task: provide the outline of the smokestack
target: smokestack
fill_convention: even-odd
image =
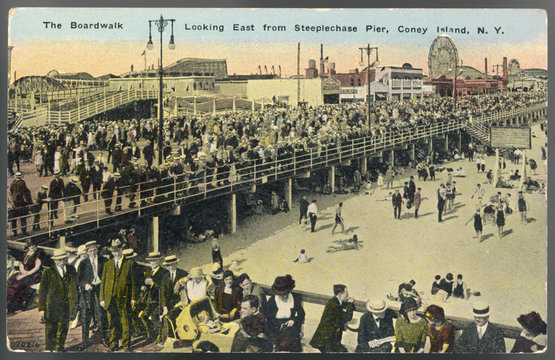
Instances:
[[[262,72],[261,65],[258,65],[258,70],[260,75],[262,75]]]
[[[280,78],[282,74],[281,73],[281,67],[282,66],[278,65],[279,75]]]
[[[133,72],[133,64],[131,64],[130,69],[131,72]]]
[[[487,56],[484,60],[485,64],[485,73],[487,79],[488,70],[487,59]]]
[[[503,79],[506,80],[508,79],[508,70],[507,57],[503,57]]]
[[[273,64],[271,70],[272,68],[272,74],[276,75],[275,74],[275,68]]]
[[[266,65],[264,66],[265,74],[268,74],[267,66]]]
[[[325,71],[324,66],[323,48],[323,44],[321,44],[321,49],[320,66],[320,74],[324,74]]]

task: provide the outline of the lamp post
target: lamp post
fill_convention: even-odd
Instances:
[[[163,32],[167,25],[171,22],[171,35],[168,47],[171,50],[175,49],[173,30],[173,26],[175,19],[164,19],[161,14],[159,20],[149,20],[149,40],[147,44],[147,49],[150,50],[154,49],[151,32],[152,22],[154,22],[160,34],[160,52],[159,75],[159,87],[158,110],[159,125],[158,134],[158,164],[161,165],[163,158],[163,116],[163,59]]]
[[[359,48],[361,52],[361,58],[360,65],[362,66],[364,65],[363,56],[363,52],[366,51],[367,55],[367,125],[369,129],[371,127],[370,114],[370,103],[371,93],[370,76],[369,74],[371,66],[375,66],[379,65],[378,47],[371,47],[367,43],[367,47],[363,47]],[[372,50],[376,50],[376,61],[370,64],[370,57]]]

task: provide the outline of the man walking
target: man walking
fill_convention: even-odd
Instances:
[[[307,219],[307,213],[309,205],[308,201],[306,200],[306,196],[303,195],[300,201],[300,212],[299,223],[300,225],[303,218]]]
[[[311,224],[311,231],[312,233],[315,232],[315,227],[317,219],[317,209],[316,200],[313,200],[311,204],[308,207],[307,211],[307,215],[310,220]]]
[[[23,177],[22,173],[18,171],[15,175],[15,179],[10,186],[10,199],[12,204],[13,218],[11,221],[12,225],[12,231],[15,237],[17,234],[17,219],[19,218],[23,236],[27,235],[27,216],[29,212],[29,205],[32,205],[32,200],[30,190],[28,189]]]
[[[352,319],[354,308],[354,298],[349,297],[347,287],[341,283],[333,286],[334,295],[327,303],[324,309],[320,322],[312,339],[309,344],[323,353],[332,352],[347,352],[345,346],[341,344],[342,336],[346,323]]]
[[[101,272],[106,262],[104,258],[98,256],[98,251],[99,245],[94,241],[90,241],[85,244],[87,259],[82,260],[78,269],[78,284],[81,291],[83,308],[81,309],[82,317],[82,335],[83,347],[88,346],[89,338],[89,330],[91,327],[91,321],[93,320],[92,328],[98,327],[104,339],[107,340],[107,335],[103,332],[106,326],[104,318],[105,318],[104,311],[100,308],[99,297]]]
[[[77,281],[77,276],[75,270],[71,265],[67,265],[67,255],[64,249],[55,249],[52,258],[54,262],[54,266],[46,267],[43,272],[39,288],[38,305],[38,309],[45,321],[45,351],[64,351],[67,334],[69,326],[69,320],[75,318],[77,310],[77,300],[78,296]]]
[[[341,201],[336,208],[335,211],[335,223],[332,229],[331,234],[333,235],[337,225],[340,225],[342,229],[341,231],[343,234],[344,230],[344,223],[341,212],[343,203]]]
[[[394,194],[392,196],[392,203],[394,210],[394,218],[396,219],[400,219],[401,209],[402,203],[403,203],[401,194],[400,193],[398,189],[396,189]]]
[[[420,205],[422,200],[421,195],[421,188],[419,187],[416,192],[414,196],[413,207],[414,205],[415,215],[415,219],[419,218],[418,217],[418,213]]]
[[[442,217],[444,210],[446,198],[446,192],[445,185],[443,184],[442,183],[437,191],[437,196],[438,204],[437,202],[438,214],[438,222],[442,222],[443,221]]]
[[[136,298],[136,292],[133,280],[133,273],[131,262],[123,257],[123,251],[120,239],[111,240],[111,245],[110,250],[113,256],[104,266],[101,282],[99,298],[101,306],[107,311],[108,325],[110,334],[109,347],[109,352],[113,352],[117,350],[120,338],[122,339],[122,344],[126,351],[131,351],[129,317],[131,309],[134,305]]]

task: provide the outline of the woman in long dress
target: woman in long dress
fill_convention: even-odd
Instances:
[[[19,309],[25,309],[29,304],[32,293],[30,292],[31,286],[40,283],[41,269],[42,263],[40,257],[40,252],[36,244],[30,241],[28,241],[26,245],[26,252],[22,261],[19,267],[19,271],[11,276],[8,281],[7,308],[9,312],[13,312]]]

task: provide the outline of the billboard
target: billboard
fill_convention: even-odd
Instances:
[[[492,148],[510,148],[515,147],[521,149],[531,149],[531,127],[491,127],[490,136],[490,143]]]

